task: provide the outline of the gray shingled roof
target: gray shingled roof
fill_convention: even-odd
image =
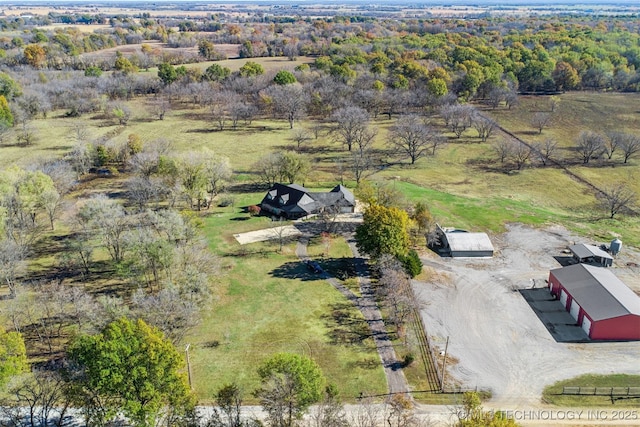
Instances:
[[[608,319],[632,314],[640,316],[640,298],[608,269],[584,264],[573,265],[550,271],[568,292],[587,313],[593,321]]]
[[[597,257],[605,259],[613,259],[613,257],[609,254],[598,247],[593,245],[581,244],[577,244],[569,247],[569,250],[581,259],[591,257]]]
[[[286,213],[299,215],[300,214],[308,215],[319,211],[323,208],[329,206],[345,206],[344,200],[348,204],[355,206],[355,199],[353,195],[349,190],[342,186],[337,186],[330,192],[310,192],[302,186],[297,184],[291,184],[287,185],[276,183],[266,194],[261,203],[263,207],[269,207],[272,209],[278,209]]]

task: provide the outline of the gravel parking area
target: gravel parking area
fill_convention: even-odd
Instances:
[[[554,227],[543,230],[532,229],[521,225],[511,225],[505,234],[491,237],[497,252],[493,259],[464,259],[438,258],[435,254],[423,260],[433,273],[429,283],[414,281],[414,290],[424,305],[422,315],[433,344],[443,350],[446,337],[450,338],[448,353],[452,362],[448,365],[447,374],[450,380],[466,387],[490,388],[493,393],[492,406],[518,407],[529,408],[540,404],[540,396],[544,387],[557,381],[588,373],[606,374],[613,373],[640,374],[640,342],[582,343],[557,342],[539,319],[523,296],[516,290],[531,288],[534,282],[539,289],[545,286],[549,270],[561,267],[553,256],[560,256],[563,249],[574,243],[590,243],[573,236],[564,228]],[[623,251],[616,260],[612,271],[633,290],[640,294],[640,253],[623,246]]]

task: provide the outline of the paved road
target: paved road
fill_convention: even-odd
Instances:
[[[354,257],[354,265],[359,280],[361,296],[357,296],[350,290],[341,284],[340,281],[325,272],[322,277],[326,280],[340,292],[360,310],[370,329],[384,369],[387,381],[389,393],[408,393],[410,390],[402,369],[402,365],[397,357],[390,338],[386,331],[385,325],[375,299],[374,291],[371,286],[368,269],[365,259],[361,257],[353,239],[349,237],[348,242]],[[302,259],[308,259],[307,250],[308,238],[304,237],[299,240],[296,249],[296,255]]]

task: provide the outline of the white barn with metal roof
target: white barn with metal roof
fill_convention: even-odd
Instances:
[[[452,257],[492,257],[494,254],[494,248],[489,237],[486,233],[476,232],[468,232],[464,230],[445,228],[438,226],[438,230],[441,237],[442,246],[449,252]]]

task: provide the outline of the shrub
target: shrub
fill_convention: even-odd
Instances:
[[[220,201],[219,199],[218,206],[221,207],[225,207],[232,206],[234,203],[234,198],[230,195],[223,195],[225,196],[221,196]]]
[[[260,214],[261,210],[262,209],[258,206],[256,205],[252,205],[247,208],[248,212],[251,216],[257,216]]]
[[[400,256],[399,259],[408,275],[412,278],[414,278],[421,273],[422,269],[422,263],[419,256],[415,250],[410,249],[406,256]]]
[[[404,356],[403,361],[403,363],[405,367],[409,366],[414,362],[415,358],[416,357],[412,354],[414,353],[408,353]]]

